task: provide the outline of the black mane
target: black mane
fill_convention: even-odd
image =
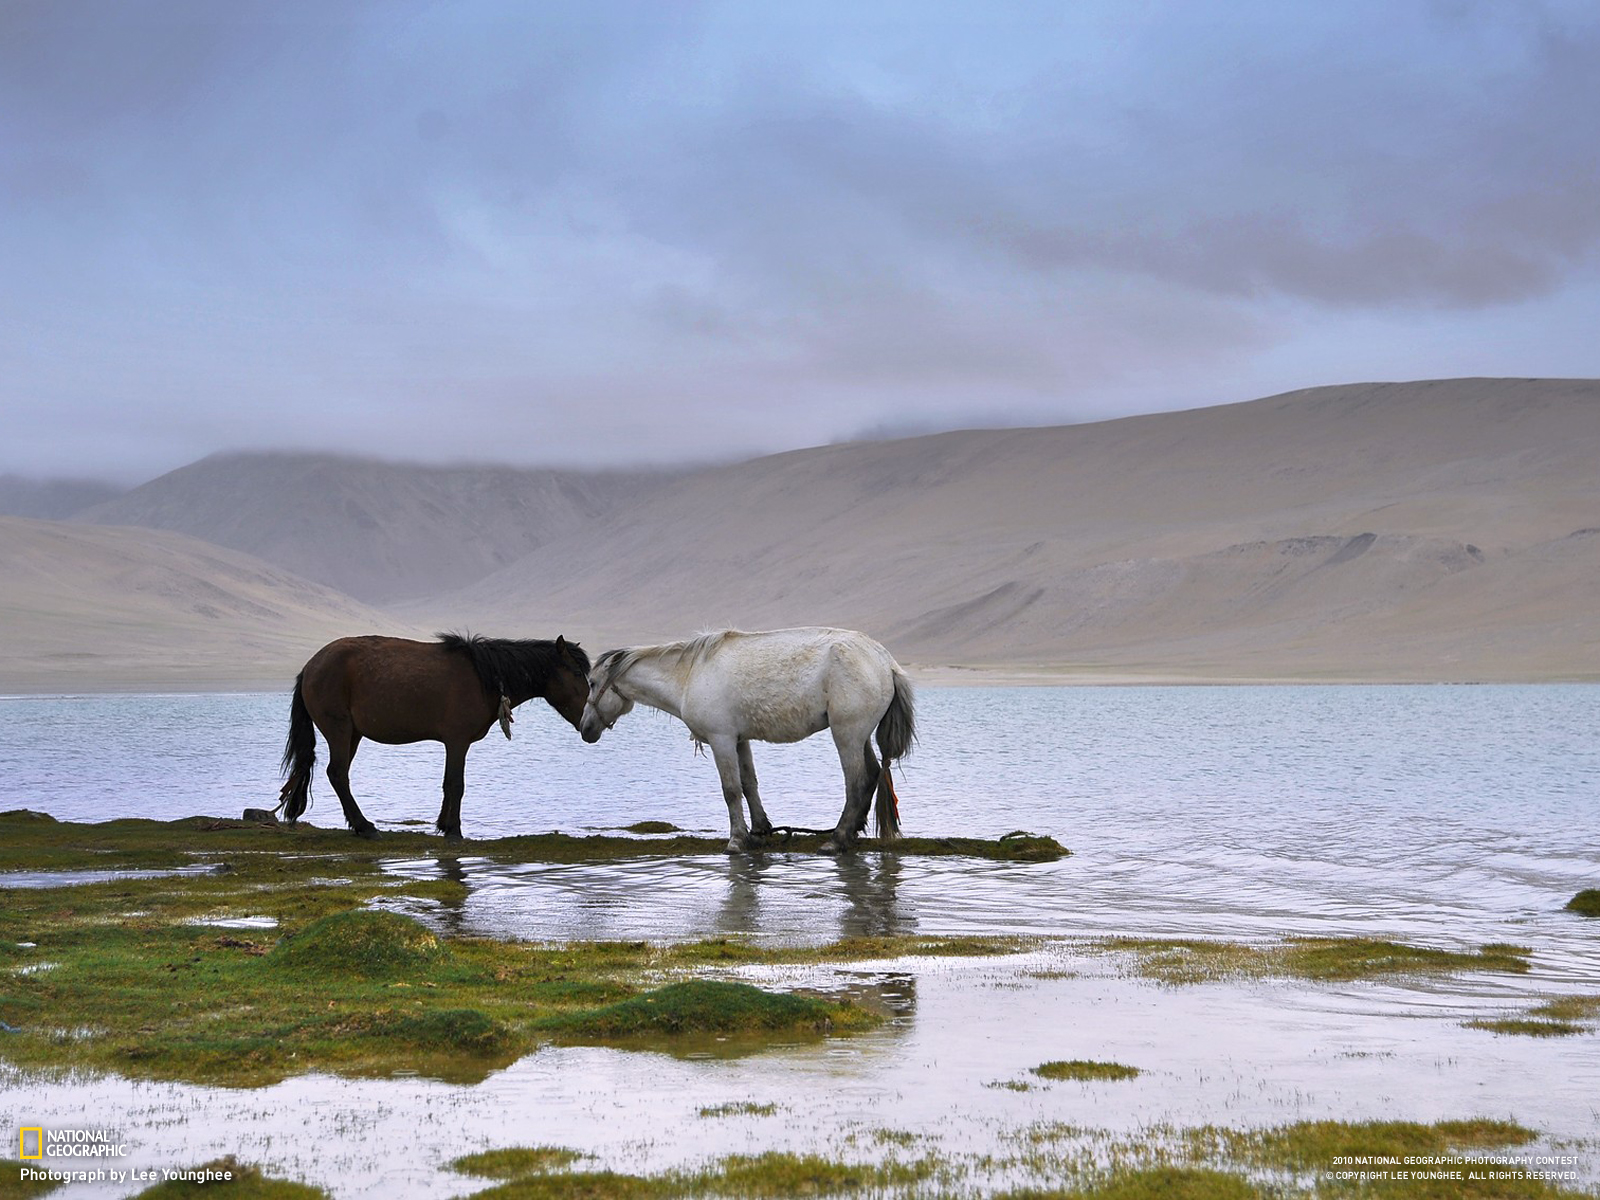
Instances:
[[[486,694],[496,698],[502,695],[532,696],[545,693],[545,683],[561,664],[561,653],[555,641],[502,639],[452,633],[440,633],[435,636],[444,647],[467,656]],[[585,676],[590,668],[588,656],[577,643],[565,642]]]

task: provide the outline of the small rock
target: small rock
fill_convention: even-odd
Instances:
[[[271,810],[255,808],[248,808],[243,811],[242,820],[249,822],[274,825],[279,823],[275,813]]]

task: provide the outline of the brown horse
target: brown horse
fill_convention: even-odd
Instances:
[[[350,790],[349,767],[363,737],[390,745],[432,740],[445,744],[444,797],[436,825],[449,839],[459,839],[466,752],[499,721],[509,739],[512,707],[541,696],[576,729],[586,701],[589,660],[581,647],[564,639],[518,641],[441,633],[433,644],[378,635],[336,639],[313,655],[297,678],[292,698],[290,728],[283,758],[284,785],[278,807],[292,826],[307,807],[316,752],[316,730],[320,730],[330,749],[326,775],[341,801],[346,821],[357,836],[376,839],[378,830],[362,813]]]

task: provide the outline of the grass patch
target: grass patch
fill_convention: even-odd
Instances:
[[[1576,1035],[1585,1031],[1585,1027],[1574,1022],[1543,1019],[1510,1017],[1493,1019],[1476,1019],[1463,1022],[1466,1027],[1494,1032],[1498,1034],[1540,1037],[1555,1037]]]
[[[1001,1200],[1074,1200],[1091,1197],[1095,1200],[1261,1200],[1282,1195],[1276,1189],[1267,1193],[1239,1175],[1206,1168],[1154,1166],[1117,1169],[1090,1183],[1069,1189],[1025,1190],[1003,1193]]]
[[[1600,996],[1568,996],[1549,1001],[1532,1009],[1530,1015],[1560,1020],[1576,1021],[1600,1017]]]
[[[269,956],[273,965],[287,971],[322,974],[341,973],[368,979],[388,979],[421,976],[446,959],[448,952],[434,933],[413,919],[384,911],[354,910],[328,916],[281,940]]]
[[[328,1200],[328,1192],[306,1184],[266,1176],[256,1167],[239,1163],[230,1156],[190,1170],[197,1172],[211,1171],[229,1174],[229,1179],[204,1182],[180,1179],[163,1181],[137,1193],[137,1200],[204,1200],[211,1197],[220,1200]]]
[[[652,1200],[659,1197],[675,1197],[683,1194],[667,1178],[638,1176],[605,1171],[592,1172],[557,1172],[527,1175],[485,1190],[472,1193],[472,1200]]]
[[[1059,1060],[1044,1063],[1032,1069],[1032,1073],[1044,1079],[1062,1081],[1068,1080],[1083,1081],[1109,1081],[1133,1079],[1142,1073],[1139,1069],[1116,1063],[1087,1060]]]
[[[561,1170],[589,1156],[577,1151],[559,1147],[500,1148],[457,1157],[449,1165],[455,1172],[479,1177],[504,1180]]]
[[[1017,1164],[1034,1173],[1067,1177],[1064,1182],[1002,1193],[1009,1200],[1167,1200],[1174,1197],[1184,1200],[1333,1200],[1341,1197],[1410,1200],[1573,1200],[1582,1194],[1539,1179],[1493,1179],[1502,1166],[1476,1163],[1466,1156],[1522,1146],[1536,1138],[1536,1132],[1508,1122],[1480,1119],[1427,1125],[1396,1121],[1358,1123],[1315,1121],[1262,1130],[1240,1131],[1209,1127],[1177,1131],[1152,1129],[1133,1141],[1114,1140],[1069,1126],[1043,1126],[1032,1130],[1033,1158]],[[1398,1178],[1400,1171],[1460,1170],[1461,1179]],[[1383,1173],[1386,1178],[1362,1180],[1338,1177],[1351,1168]],[[1444,1165],[1405,1164],[1406,1157],[1451,1158]],[[1079,1145],[1064,1152],[1041,1148],[1067,1139]],[[1358,1169],[1341,1164],[1341,1157],[1364,1160]]]
[[[719,1160],[698,1171],[676,1171],[650,1177],[608,1172],[563,1172],[526,1174],[474,1196],[488,1200],[630,1200],[637,1198],[722,1196],[754,1198],[853,1194],[863,1192],[872,1195],[903,1194],[928,1177],[934,1166],[929,1160],[910,1163],[852,1164],[818,1156],[769,1151],[758,1155],[734,1155]]]
[[[1495,943],[1470,952],[1450,951],[1366,938],[1293,938],[1265,948],[1226,942],[1118,938],[1094,943],[1092,948],[1135,955],[1137,973],[1173,985],[1240,979],[1293,978],[1317,981],[1347,981],[1393,976],[1445,974],[1467,971],[1528,972],[1528,948]]]
[[[1552,1037],[1571,1036],[1591,1031],[1593,1027],[1580,1023],[1600,1016],[1600,996],[1568,996],[1548,1001],[1532,1008],[1525,1015],[1470,1020],[1463,1023],[1466,1027],[1485,1030],[1499,1034],[1538,1037]]]
[[[229,818],[194,817],[168,822],[129,818],[99,823],[58,822],[44,814],[14,810],[0,814],[0,871],[123,867],[158,868],[191,865],[198,858],[229,857],[247,854],[308,855],[321,857],[329,864],[373,863],[388,857],[427,857],[438,854],[444,844],[437,834],[388,830],[376,841],[357,840],[344,828],[322,828],[309,824],[268,826]],[[695,837],[666,829],[671,835],[648,840],[615,834],[575,836],[554,832],[468,841],[472,853],[511,863],[604,861],[663,855],[725,856],[726,837]],[[891,851],[899,855],[964,856],[1016,862],[1050,862],[1070,853],[1051,838],[1029,835],[1000,838],[901,838],[886,844],[865,837],[858,842],[860,852]],[[822,843],[822,837],[795,839],[796,849]],[[453,844],[450,852],[460,854],[464,844]],[[328,818],[338,820],[337,809]]]
[[[625,827],[626,832],[637,834],[658,834],[681,833],[681,828],[669,822],[657,820],[644,820]]]
[[[1584,889],[1579,892],[1564,906],[1565,910],[1573,912],[1586,917],[1600,917],[1600,889]]]
[[[1331,1121],[1308,1121],[1266,1130],[1241,1133],[1208,1129],[1193,1131],[1191,1136],[1201,1147],[1249,1165],[1303,1172],[1333,1170],[1335,1157],[1394,1157],[1440,1155],[1468,1150],[1490,1150],[1524,1145],[1537,1137],[1537,1132],[1511,1122],[1488,1119],[1442,1121],[1431,1125],[1402,1121],[1378,1121],[1358,1123]]]
[[[799,1155],[787,1152],[767,1152],[759,1155],[726,1157],[701,1174],[677,1176],[675,1182],[684,1195],[727,1195],[743,1197],[783,1197],[838,1194],[909,1186],[918,1183],[931,1172],[927,1163],[848,1164],[814,1155]]]
[[[727,1103],[711,1106],[705,1106],[698,1109],[697,1115],[702,1118],[718,1118],[736,1116],[771,1116],[777,1114],[778,1106],[772,1103],[760,1103],[744,1101]]]
[[[28,1200],[33,1197],[43,1196],[64,1185],[44,1180],[23,1179],[21,1172],[24,1167],[39,1168],[43,1163],[24,1163],[18,1160],[0,1159],[0,1200]],[[8,1138],[12,1131],[7,1131]]]
[[[858,1029],[876,1023],[877,1018],[848,1002],[836,1003],[806,996],[768,992],[748,984],[710,980],[693,980],[672,984],[594,1011],[546,1017],[539,1026],[562,1041],[596,1043],[654,1041],[686,1035],[742,1035],[783,1033],[819,1036],[837,1029]]]

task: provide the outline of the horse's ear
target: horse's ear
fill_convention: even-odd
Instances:
[[[568,644],[563,635],[558,635],[555,645],[558,650],[565,649]]]

